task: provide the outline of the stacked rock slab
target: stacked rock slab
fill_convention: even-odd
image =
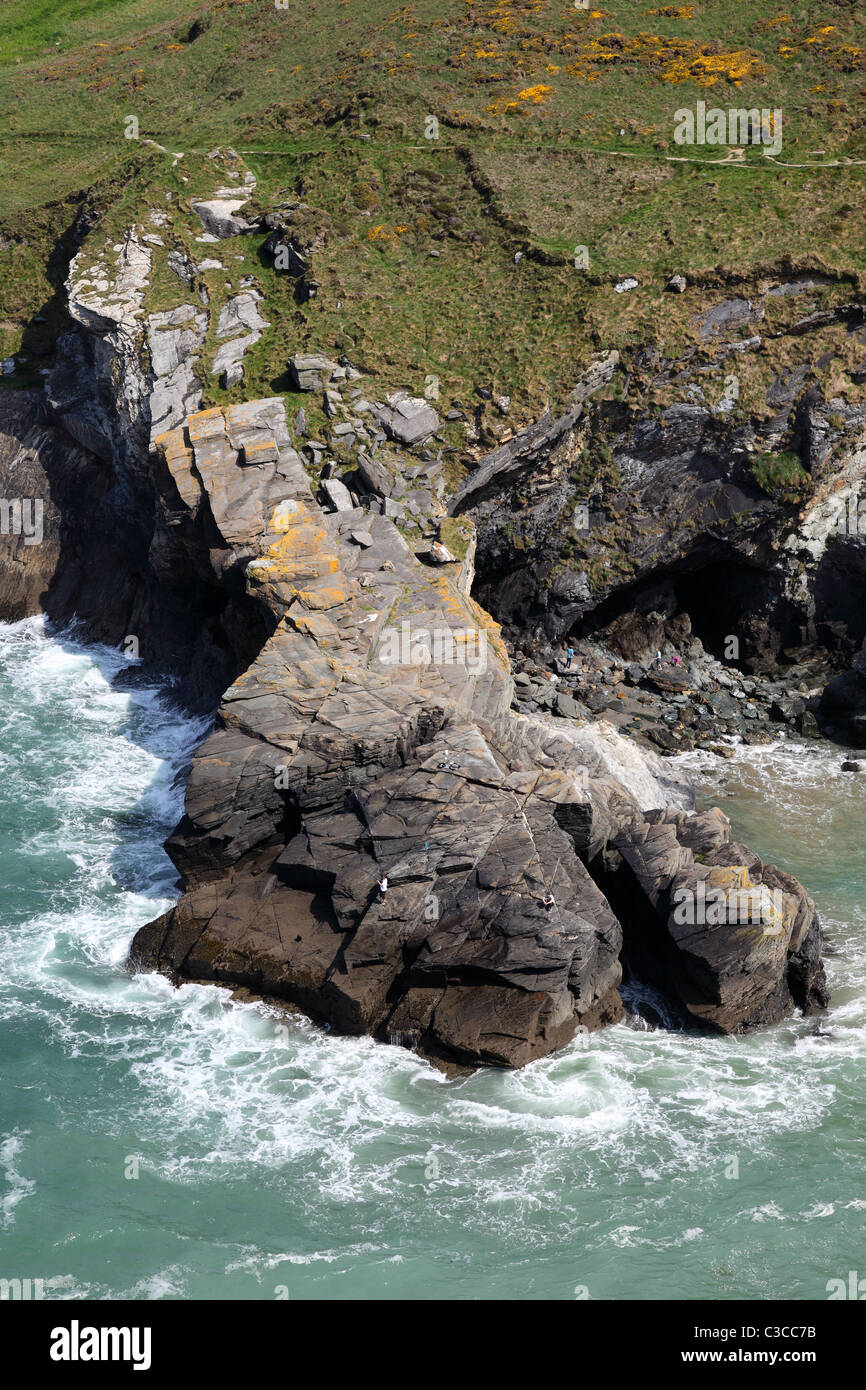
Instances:
[[[465,593],[460,564],[424,565],[389,518],[357,508],[326,514],[318,507],[287,429],[281,399],[201,412],[157,441],[166,469],[166,508],[208,531],[213,572],[231,585],[239,574],[270,616],[274,631],[249,669],[225,693],[214,730],[193,760],[183,819],[167,845],[187,890],[174,908],[136,934],[131,960],[181,979],[212,980],[289,1002],[344,1032],[371,1034],[466,1064],[521,1065],[566,1043],[579,1027],[595,1028],[621,1017],[621,925],[590,872],[617,837],[624,847],[641,834],[647,817],[637,800],[583,744],[543,723],[510,713],[513,687],[498,627]],[[743,1021],[731,1010],[709,1022],[729,1030]],[[774,991],[787,968],[785,952],[767,982]],[[672,834],[686,840],[692,818],[684,815]],[[709,978],[709,995],[723,986]]]

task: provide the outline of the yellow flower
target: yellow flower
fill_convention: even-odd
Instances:
[[[518,99],[536,104],[545,102],[554,89],[548,85],[538,84],[532,87],[524,89],[518,93]]]

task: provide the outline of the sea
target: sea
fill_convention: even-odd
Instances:
[[[625,1021],[516,1072],[489,1070],[450,1079],[410,1052],[362,1038],[345,1038],[217,988],[127,971],[127,951],[136,928],[172,905],[177,876],[161,845],[181,814],[185,768],[207,725],[182,713],[166,687],[118,689],[111,682],[128,658],[32,620],[0,626],[0,1279],[40,1280],[45,1300],[825,1299],[829,1282],[866,1268],[866,1030],[866,779],[841,772],[841,749],[791,741],[736,749],[730,760],[694,753],[677,760],[694,777],[701,805],[721,805],[737,838],[807,883],[825,923],[832,1005],[826,1016],[790,1019],[747,1037],[707,1037],[650,1027],[636,1010]]]

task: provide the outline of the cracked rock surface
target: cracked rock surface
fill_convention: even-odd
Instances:
[[[696,874],[696,854],[713,852],[731,867],[726,820],[694,816],[690,793],[652,753],[642,753],[604,724],[573,730],[511,712],[514,686],[498,627],[468,595],[464,566],[416,555],[389,517],[355,507],[326,514],[317,503],[290,437],[280,398],[201,412],[156,440],[164,466],[162,507],[172,520],[160,562],[170,568],[172,546],[189,548],[195,535],[218,583],[245,588],[267,614],[272,636],[223,697],[213,731],[194,757],[183,818],[167,845],[186,889],[174,908],[138,932],[130,954],[136,967],[160,969],[175,979],[212,980],[285,1001],[347,1033],[368,1033],[459,1064],[519,1066],[566,1043],[578,1028],[596,1028],[621,1018],[622,938],[644,928],[650,957],[663,963],[693,1021],[730,1032],[802,1007],[820,1007],[820,927],[801,885],[762,865],[759,882],[783,889],[772,938],[761,919],[721,942],[665,932],[666,900],[678,874]],[[662,835],[662,857],[646,848]]]

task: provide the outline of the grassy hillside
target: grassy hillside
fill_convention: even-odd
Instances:
[[[866,271],[861,215],[866,175],[866,44],[861,6],[837,0],[787,10],[765,0],[653,6],[622,0],[612,8],[577,8],[560,0],[425,0],[399,7],[389,0],[232,0],[206,6],[154,0],[8,0],[0,12],[0,101],[6,219],[0,223],[0,353],[35,345],[31,366],[42,360],[61,308],[65,237],[86,193],[94,213],[117,220],[119,194],[132,217],[156,198],[204,191],[202,157],[213,146],[234,145],[257,175],[260,210],[302,195],[322,233],[315,259],[318,296],[302,306],[259,249],[264,238],[244,238],[245,272],[259,275],[272,325],[250,360],[247,389],[285,389],[285,357],[305,345],[350,352],[394,381],[419,390],[428,374],[439,376],[444,397],[466,402],[478,384],[513,397],[510,428],[562,399],[591,351],[659,341],[669,356],[701,345],[694,325],[711,289],[738,283],[747,294],[771,266],[813,267],[831,273],[822,303],[856,293]],[[781,152],[677,145],[675,112],[701,100],[720,107],[779,108],[783,115]],[[130,115],[166,153],[124,137]],[[688,293],[672,297],[664,287],[675,271],[692,278]],[[745,367],[742,409],[763,396],[760,380],[750,398],[748,376]],[[640,282],[631,293],[614,290],[628,276]]]
[[[854,2],[831,0],[785,15],[776,3],[709,3],[655,8],[624,0],[613,10],[579,9],[556,0],[427,0],[396,8],[391,0],[287,0],[280,10],[272,0],[228,0],[205,6],[158,0],[7,0],[0,15],[0,85],[8,160],[16,176],[6,190],[19,207],[75,187],[124,158],[124,117],[137,114],[143,134],[179,149],[242,141],[251,148],[321,147],[362,126],[389,144],[424,143],[427,115],[440,119],[440,140],[453,142],[455,133],[486,150],[538,145],[649,155],[673,149],[673,113],[703,96],[723,105],[781,107],[785,121],[785,160],[866,156],[862,95],[866,80],[866,36]],[[518,179],[522,196],[534,206],[538,189],[529,175]],[[560,186],[554,204],[560,221],[574,195]]]

